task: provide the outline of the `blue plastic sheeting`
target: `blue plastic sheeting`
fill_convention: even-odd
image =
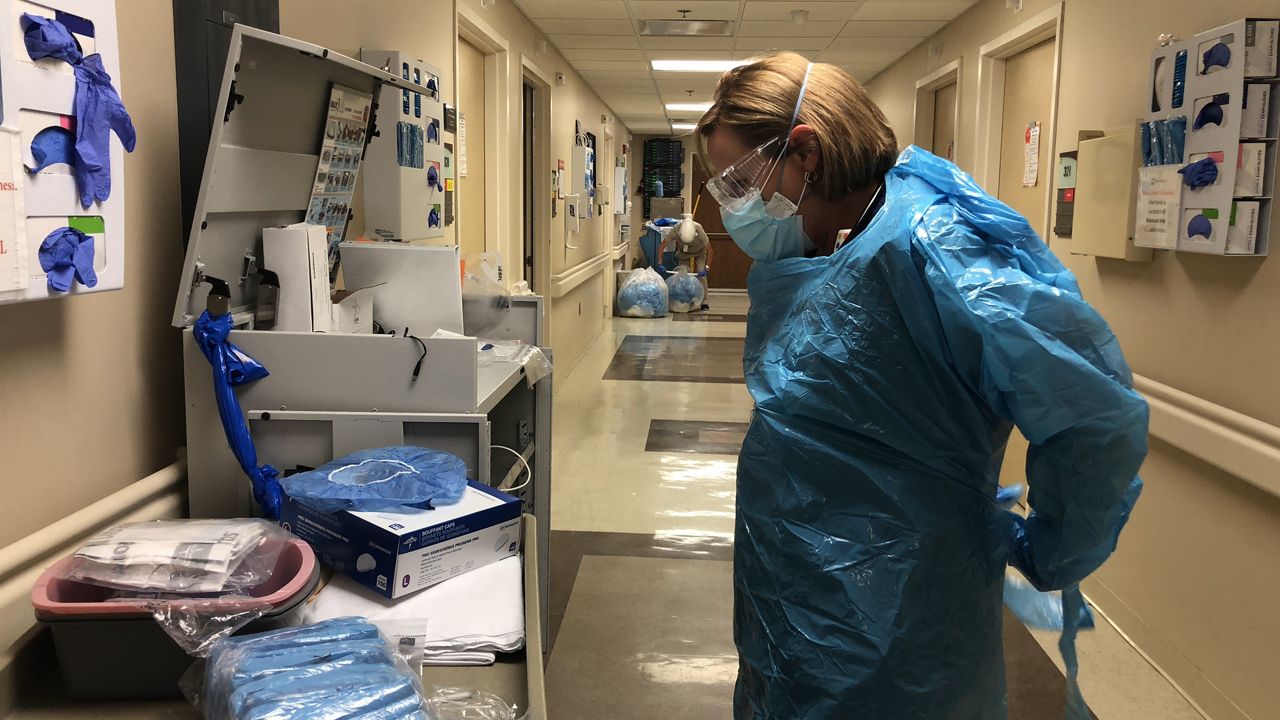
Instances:
[[[74,116],[77,120],[73,169],[83,208],[88,208],[95,202],[108,200],[111,189],[109,133],[115,132],[126,150],[132,152],[136,143],[136,133],[131,120],[97,53],[83,57],[78,42],[60,21],[25,13],[22,17],[25,45],[32,60],[50,57],[63,60],[72,66],[75,76]]]
[[[206,668],[204,695],[205,717],[215,720],[333,720],[355,718],[390,720],[424,720],[423,701],[418,680],[405,663],[397,657],[395,648],[365,618],[340,618],[318,624],[229,639],[216,646]]]
[[[227,339],[233,325],[229,313],[214,318],[206,310],[196,321],[193,331],[196,343],[212,366],[214,390],[220,417],[229,446],[252,485],[253,497],[260,507],[265,518],[276,520],[280,516],[282,492],[278,479],[278,471],[269,465],[257,465],[256,450],[234,388],[266,377],[269,373],[262,365],[241,351]]]
[[[282,482],[285,493],[299,502],[321,512],[330,513],[346,510],[363,511],[388,511],[410,508],[422,509],[459,502],[467,486],[467,469],[464,460],[447,452],[412,446],[395,446],[356,452],[334,460],[316,469],[287,477]]]
[[[1004,569],[1012,563],[1041,591],[1065,589],[1064,649],[1072,643],[1079,614],[1077,584],[1109,556],[1142,486],[1136,474],[1146,454],[1147,405],[1131,388],[1131,373],[1107,324],[1081,297],[1077,283],[1020,215],[990,196],[954,165],[911,146],[885,178],[886,200],[866,230],[831,256],[755,263],[748,279],[751,302],[744,362],[748,386],[757,407],[739,459],[735,553],[735,636],[740,656],[735,718],[847,718],[853,708],[860,717],[905,720],[996,720],[1007,717],[1001,635]],[[1026,468],[1032,514],[1025,519],[998,506],[996,488],[1007,439],[1015,423],[1031,443]],[[1087,718],[1081,701],[1067,717]]]

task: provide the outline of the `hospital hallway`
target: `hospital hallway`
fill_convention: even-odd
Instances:
[[[638,719],[696,720],[731,717],[737,659],[732,637],[732,558],[736,457],[750,418],[751,402],[743,381],[741,361],[747,306],[745,294],[713,294],[708,313],[652,319],[613,318],[578,366],[559,379],[555,397],[555,459],[552,503],[550,645],[547,673],[548,711],[555,720]],[[1082,632],[1079,642],[1082,685],[1086,699],[1098,720],[1199,720],[1203,717],[1099,615],[1097,630]],[[1065,690],[1054,633],[1030,632],[1006,611],[1004,637],[1011,720],[1037,720],[1061,716]]]

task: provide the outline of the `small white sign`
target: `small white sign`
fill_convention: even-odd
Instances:
[[[457,164],[459,177],[466,177],[468,174],[466,120],[465,114],[459,111],[457,114],[457,130],[458,152]]]
[[[1134,244],[1141,247],[1176,249],[1178,234],[1178,219],[1180,215],[1181,189],[1181,177],[1178,173],[1179,166],[1175,165],[1140,168],[1139,173],[1140,184],[1138,194],[1136,228]]]
[[[1024,134],[1024,170],[1022,182],[1022,187],[1034,187],[1038,184],[1040,137],[1040,124],[1037,120],[1029,123]]]

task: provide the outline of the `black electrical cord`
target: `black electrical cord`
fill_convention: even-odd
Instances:
[[[416,363],[413,370],[411,382],[416,382],[420,373],[427,353],[427,349],[424,341],[416,336],[410,334],[407,327],[402,335],[417,342],[421,348],[421,354]]]

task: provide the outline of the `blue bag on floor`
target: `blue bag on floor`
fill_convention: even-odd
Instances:
[[[1075,683],[1074,634],[1084,611],[1077,584],[1109,557],[1142,487],[1136,473],[1146,454],[1147,412],[1114,336],[1100,315],[1083,300],[1075,280],[1021,216],[984,192],[955,165],[911,146],[885,178],[885,201],[866,229],[831,256],[755,263],[749,275],[750,310],[744,360],[748,388],[757,405],[739,460],[735,552],[735,638],[741,659],[734,711],[737,720],[790,719],[999,720],[1007,716],[1001,632],[1005,566],[1012,563],[1040,591],[1063,589],[1063,652],[1068,668],[1068,719],[1089,717]],[[1026,468],[1032,513],[1025,519],[998,506],[996,489],[1007,440],[1015,423],[1030,443]]]
[[[357,452],[334,460],[316,469],[293,475],[280,481],[286,495],[320,512],[330,513],[346,510],[374,512],[408,508],[426,509],[438,505],[454,504],[460,500],[467,485],[467,469],[464,461],[449,453],[416,446],[395,446]]]

